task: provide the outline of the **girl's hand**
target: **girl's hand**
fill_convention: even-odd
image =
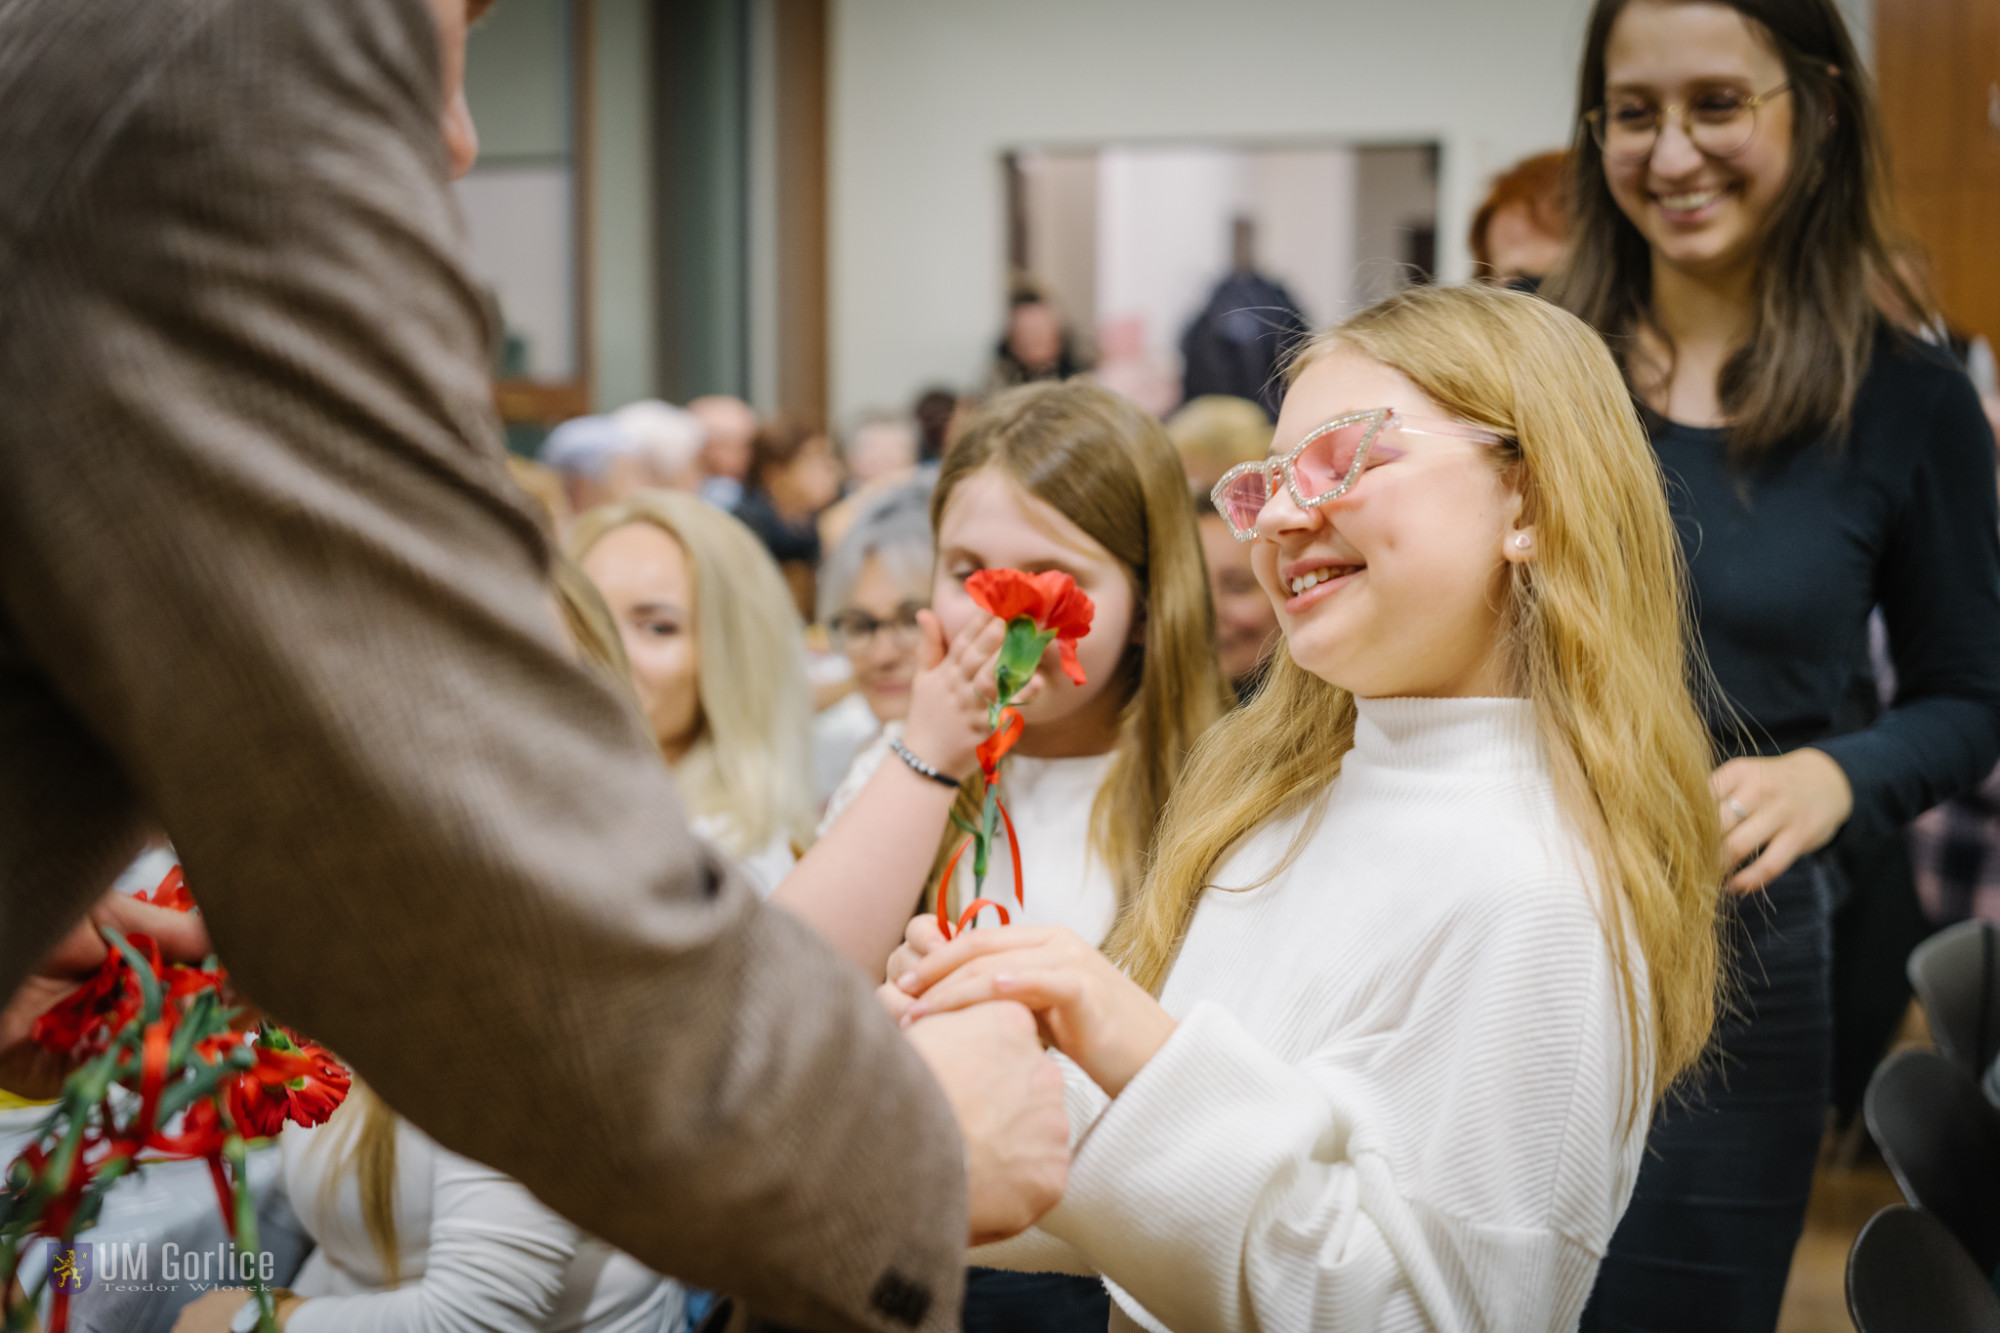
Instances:
[[[1108,1094],[1115,1097],[1166,1042],[1177,1025],[1152,996],[1118,970],[1104,955],[1066,928],[1019,926],[971,929],[919,959],[913,968],[896,976],[890,985],[917,999],[902,1020],[906,1026],[927,1015],[998,999],[1016,1000],[1035,1012],[1046,1040],[1079,1065]]]
[[[949,943],[932,914],[924,913],[912,918],[906,927],[904,941],[891,955],[886,966],[886,976],[892,982],[915,970],[924,958],[944,947]]]
[[[1005,636],[1006,623],[983,612],[947,646],[942,625],[932,611],[918,612],[923,635],[919,670],[913,683],[910,710],[904,726],[903,743],[917,756],[948,775],[964,778],[976,767],[976,749],[993,731],[987,710],[993,696],[998,653]],[[1039,675],[1017,694],[1016,704],[1025,703],[1040,691]]]
[[[1802,856],[1828,844],[1853,811],[1853,794],[1845,774],[1833,759],[1817,749],[1803,748],[1775,758],[1739,758],[1721,765],[1711,777],[1711,787],[1717,799],[1724,833],[1723,871],[1741,866],[1727,883],[1731,893],[1742,894],[1762,889]]]
[[[905,929],[905,941],[891,954],[886,967],[886,974],[891,980],[878,988],[877,999],[893,1018],[902,1019],[915,1004],[914,998],[895,984],[895,979],[912,972],[925,957],[948,944],[933,915],[927,913],[912,918]]]

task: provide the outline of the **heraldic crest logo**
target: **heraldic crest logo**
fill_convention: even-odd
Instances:
[[[51,1292],[79,1293],[89,1287],[94,1275],[92,1260],[92,1245],[88,1242],[76,1242],[68,1243],[52,1242],[49,1247],[49,1265],[48,1288]]]

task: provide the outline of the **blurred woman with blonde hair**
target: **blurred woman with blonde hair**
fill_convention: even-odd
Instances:
[[[760,891],[768,893],[811,837],[815,808],[811,781],[809,700],[804,667],[803,630],[784,578],[763,545],[743,523],[690,494],[655,490],[581,516],[570,535],[570,552],[603,594],[619,630],[642,711],[675,777],[696,829],[743,862]]]
[[[1614,362],[1583,322],[1529,296],[1474,286],[1409,289],[1309,345],[1295,364],[1270,457],[1226,475],[1214,493],[1279,611],[1286,641],[1259,696],[1208,732],[1170,802],[1146,887],[1101,954],[1057,928],[1001,928],[904,947],[883,997],[908,1020],[993,998],[1025,1002],[1069,1059],[1075,1153],[1066,1198],[1027,1238],[974,1252],[986,1264],[1101,1272],[1119,1308],[1113,1328],[1573,1329],[1639,1169],[1650,1109],[1701,1055],[1716,1011],[1720,824],[1707,786],[1709,745],[1689,691],[1684,573],[1658,475]]]

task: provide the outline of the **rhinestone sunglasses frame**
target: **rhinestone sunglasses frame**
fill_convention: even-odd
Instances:
[[[1211,501],[1235,540],[1246,543],[1256,540],[1254,526],[1247,532],[1238,527],[1224,499],[1229,486],[1245,475],[1262,475],[1268,496],[1276,493],[1270,477],[1275,468],[1282,476],[1286,491],[1301,509],[1315,509],[1348,493],[1366,469],[1368,455],[1380,436],[1386,432],[1439,436],[1493,445],[1506,445],[1506,437],[1469,423],[1406,416],[1392,408],[1379,408],[1341,414],[1310,431],[1284,456],[1237,464],[1222,475],[1210,492]],[[1309,446],[1324,436],[1363,422],[1370,423],[1346,472],[1338,484],[1319,497],[1306,498],[1298,482],[1295,464]]]

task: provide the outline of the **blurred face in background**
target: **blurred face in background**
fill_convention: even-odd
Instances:
[[[1502,282],[1522,278],[1544,278],[1553,270],[1563,254],[1564,240],[1539,228],[1526,204],[1516,203],[1497,210],[1488,222],[1486,240],[1494,276]]]
[[[696,636],[693,571],[684,548],[671,534],[651,523],[632,523],[610,530],[582,557],[581,566],[602,594],[617,623],[632,670],[633,685],[655,739],[670,764],[678,763],[699,737],[701,727],[698,641]]]
[[[693,400],[687,407],[701,423],[707,435],[700,456],[700,465],[705,475],[723,477],[740,481],[746,478],[750,465],[752,444],[759,426],[755,412],[742,400],[722,395],[710,395]]]
[[[789,518],[805,518],[819,513],[839,497],[842,475],[841,465],[827,436],[821,433],[804,442],[789,463],[764,465],[758,481],[779,513]]]
[[[1796,107],[1790,94],[1778,94],[1755,108],[1749,140],[1724,157],[1702,151],[1683,129],[1679,117],[1663,117],[1649,157],[1629,162],[1606,152],[1604,163],[1609,191],[1620,209],[1651,245],[1654,261],[1694,276],[1740,272],[1756,263],[1765,230],[1788,178]],[[1699,112],[1706,99],[1770,96],[1787,82],[1786,65],[1767,34],[1738,11],[1723,4],[1633,0],[1613,23],[1606,45],[1606,117],[1615,118],[1621,110],[1687,103]]]
[[[915,613],[927,605],[927,588],[906,586],[878,556],[870,555],[863,564],[846,606],[833,617],[833,637],[853,666],[857,686],[875,717],[882,723],[907,717],[911,686],[918,667],[921,632]]]
[[[1038,372],[1052,369],[1058,364],[1063,346],[1060,322],[1054,309],[1045,302],[1031,301],[1013,306],[1010,311],[1007,336],[1007,345],[1014,358],[1030,371]]]
[[[854,430],[846,451],[849,475],[858,486],[905,473],[917,463],[918,445],[916,431],[912,423],[896,420],[870,421]]]
[[[1198,524],[1216,617],[1218,655],[1224,675],[1239,685],[1251,678],[1280,631],[1276,611],[1259,582],[1251,561],[1252,546],[1235,540],[1221,516],[1211,512],[1201,514]]]

